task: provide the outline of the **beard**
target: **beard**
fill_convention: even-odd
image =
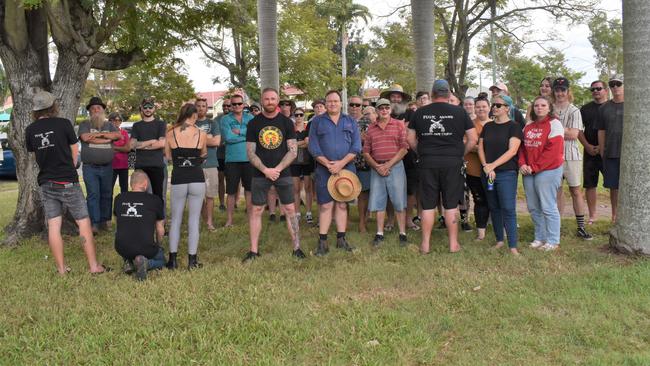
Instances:
[[[102,112],[100,113],[96,113],[90,116],[91,127],[97,130],[100,131],[104,124],[106,120],[105,114],[106,113]]]
[[[269,114],[270,114],[274,113],[277,109],[277,105],[269,104],[265,104],[263,107],[264,111]]]
[[[401,115],[405,113],[407,108],[407,104],[405,103],[391,103],[391,115],[396,116],[397,116]]]

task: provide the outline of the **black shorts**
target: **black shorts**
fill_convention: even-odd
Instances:
[[[585,154],[583,162],[583,188],[596,188],[598,184],[599,178],[599,173],[604,175],[604,169],[602,160],[600,156],[595,157],[589,156]]]
[[[417,193],[419,182],[419,175],[418,168],[412,167],[409,168],[405,170],[406,174],[407,188],[407,195],[414,195]]]
[[[225,173],[226,185],[226,193],[230,195],[231,194],[236,194],[240,181],[243,186],[245,191],[251,191],[251,181],[253,172],[252,171],[253,167],[247,162],[235,162],[233,163],[225,163],[226,169]]]
[[[314,170],[314,168],[313,164],[308,164],[306,165],[291,165],[290,168],[291,176],[294,177],[299,177],[308,176],[312,174]]]
[[[458,207],[458,203],[463,199],[464,185],[464,178],[461,171],[462,163],[452,167],[438,168],[419,168],[419,178],[420,200],[423,210],[428,210],[435,209],[438,204],[440,194],[442,194],[442,204],[445,209],[454,209]]]
[[[293,178],[288,176],[278,178],[276,181],[272,181],[265,177],[256,177],[252,178],[252,204],[256,206],[264,206],[267,202],[267,195],[271,186],[275,186],[281,205],[286,205],[294,203]]]
[[[225,159],[219,159],[218,157],[218,170],[222,172],[224,172],[226,170],[226,166]]]

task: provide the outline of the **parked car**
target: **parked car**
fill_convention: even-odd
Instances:
[[[9,145],[6,133],[0,133],[0,146],[2,150],[2,160],[0,160],[0,177],[16,177],[16,166],[14,156],[12,151]]]

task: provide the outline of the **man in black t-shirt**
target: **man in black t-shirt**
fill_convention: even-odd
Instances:
[[[444,215],[449,238],[450,252],[459,252],[457,212],[458,202],[462,199],[463,193],[464,179],[462,174],[463,156],[477,144],[477,135],[473,124],[463,107],[448,104],[450,92],[448,81],[442,80],[436,80],[433,85],[432,96],[432,103],[416,110],[410,118],[408,134],[407,138],[411,148],[417,151],[419,159],[419,184],[421,197],[422,215],[422,234],[421,253],[428,253],[430,238],[434,217],[434,210],[442,193],[442,203],[445,209]],[[462,142],[465,136],[466,142]]]
[[[136,270],[136,277],[140,280],[146,279],[148,270],[162,268],[165,263],[164,252],[161,246],[164,234],[164,208],[162,200],[155,195],[147,193],[148,183],[147,175],[141,170],[135,170],[130,178],[131,191],[120,193],[115,199],[113,212],[116,218],[115,250],[125,259],[124,273],[129,274]]]
[[[85,199],[79,184],[77,172],[75,168],[78,151],[77,139],[72,124],[69,120],[57,117],[58,109],[53,95],[45,91],[38,91],[33,98],[33,113],[34,121],[25,130],[25,145],[28,152],[33,152],[39,168],[38,181],[41,191],[44,213],[48,226],[48,241],[59,274],[63,275],[72,270],[65,264],[63,246],[63,239],[61,235],[62,218],[65,210],[70,213],[78,225],[82,245],[87,258],[91,273],[101,273],[108,270],[97,263],[95,251],[94,239]]]
[[[593,101],[583,106],[580,110],[584,127],[584,131],[580,131],[578,138],[584,147],[583,170],[583,186],[586,192],[586,196],[589,213],[589,224],[593,224],[596,219],[597,191],[597,187],[599,179],[599,173],[604,174],[602,158],[601,158],[598,147],[598,130],[596,126],[599,108],[608,100],[608,90],[607,85],[602,81],[598,80],[591,83],[590,90],[592,95]]]
[[[135,123],[132,128],[130,143],[131,149],[135,149],[136,153],[135,169],[140,169],[146,173],[151,183],[151,191],[165,202],[166,197],[164,188],[166,167],[163,156],[163,152],[165,144],[166,128],[165,122],[155,118],[155,104],[153,98],[144,98],[141,103],[140,109],[142,117],[141,121]]]
[[[262,93],[261,100],[263,111],[249,122],[246,137],[247,155],[251,165],[255,168],[251,186],[253,205],[249,217],[251,248],[244,259],[244,261],[252,260],[259,256],[258,246],[259,236],[261,229],[261,218],[267,198],[267,194],[271,186],[275,186],[283,210],[287,218],[287,226],[293,242],[293,255],[301,259],[305,257],[300,247],[298,218],[295,213],[293,189],[293,183],[289,168],[290,165],[297,155],[297,142],[293,122],[278,111],[279,92],[272,88],[265,88]]]

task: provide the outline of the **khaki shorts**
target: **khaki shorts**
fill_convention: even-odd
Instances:
[[[577,187],[581,186],[582,182],[583,170],[583,162],[580,160],[572,160],[570,161],[565,161],[563,165],[564,170],[562,175],[567,182],[569,187]]]
[[[210,198],[214,198],[218,196],[218,168],[204,168],[203,170],[205,178],[206,188],[206,197]]]

